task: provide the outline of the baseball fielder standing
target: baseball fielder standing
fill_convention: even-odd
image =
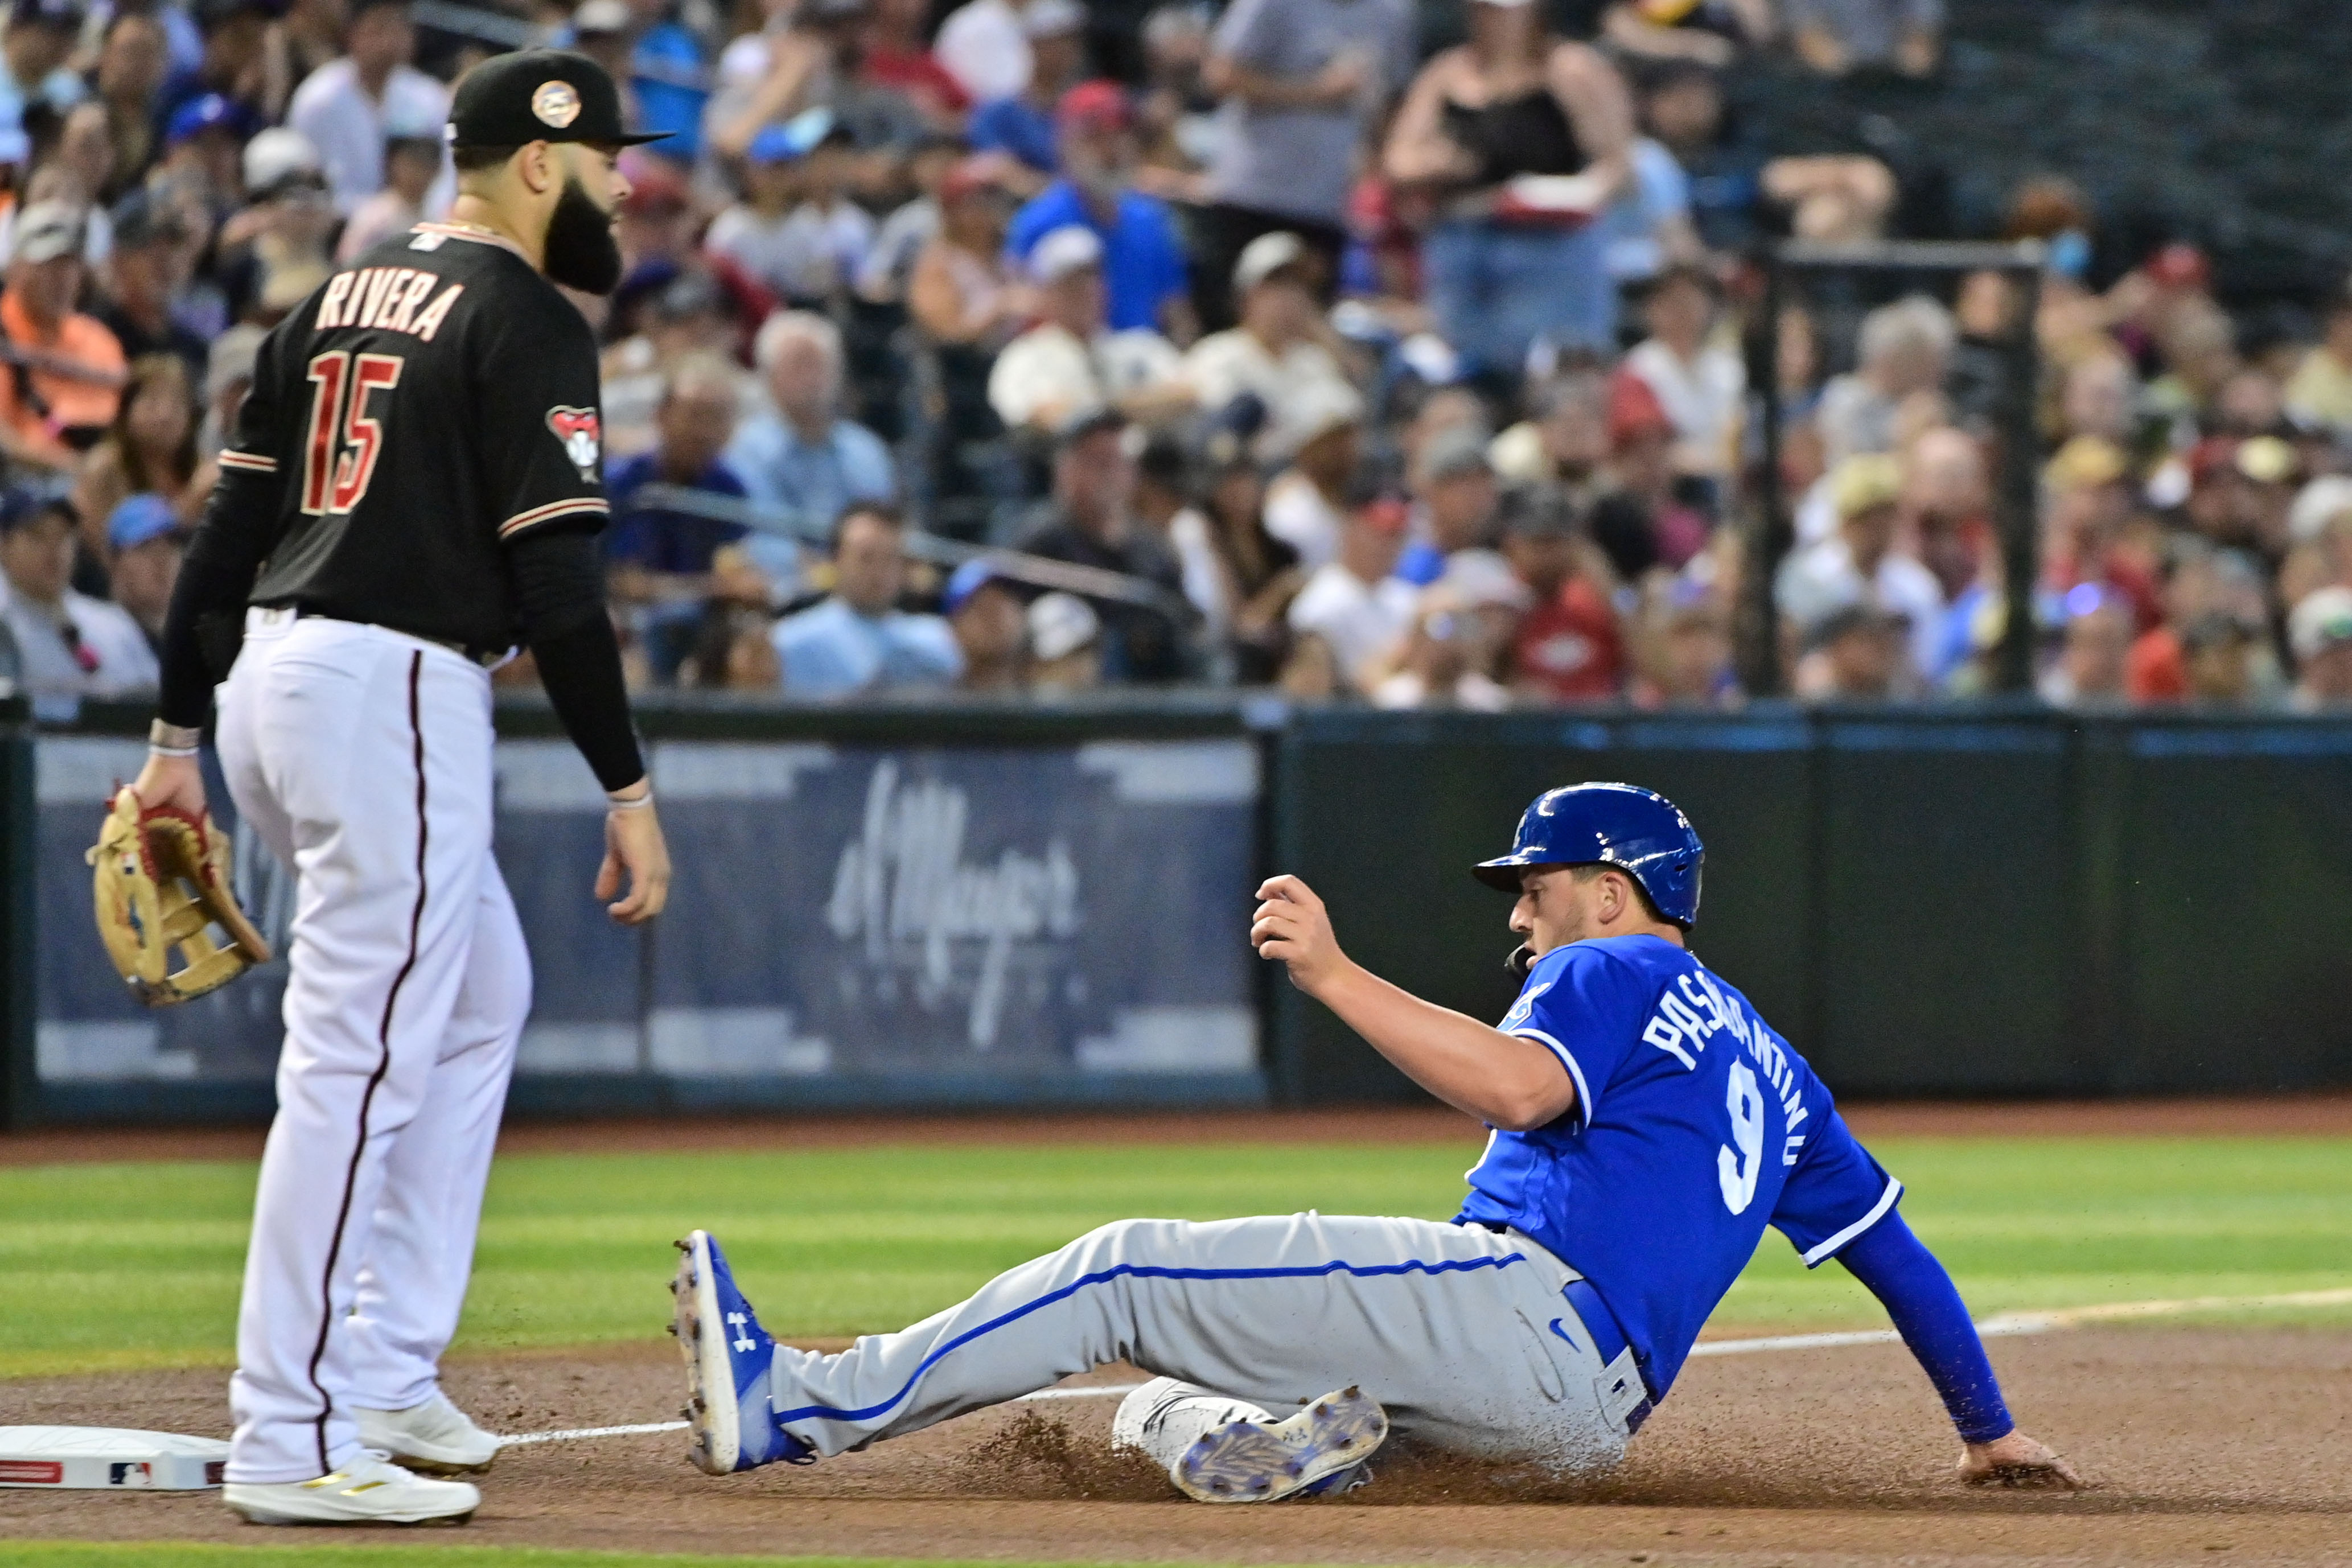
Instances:
[[[152,756],[133,788],[142,805],[203,806],[195,743],[213,695],[207,659],[243,642],[219,697],[218,753],[237,810],[299,876],[276,1114],[263,1159],[240,1312],[226,1503],[260,1523],[463,1521],[480,1500],[475,1486],[419,1476],[487,1469],[497,1444],[437,1390],[437,1360],[459,1318],[492,1147],[530,993],[528,954],[492,850],[491,666],[527,644],[555,710],[612,800],[595,894],[625,925],[652,919],[665,901],[669,866],[627,705],[594,537],[608,515],[601,477],[598,361],[588,325],[554,285],[607,293],[621,269],[612,217],[629,188],[614,163],[626,134],[614,82],[584,56],[539,49],[491,58],[459,84],[449,126],[461,191],[450,218],[387,239],[337,273],[269,335],[170,609]]]
[[[1426,1090],[1495,1128],[1454,1220],[1292,1215],[1200,1224],[1141,1219],[1115,1223],[1005,1274],[925,1322],[828,1356],[779,1345],[762,1332],[708,1233],[692,1232],[674,1291],[692,1382],[693,1459],[715,1473],[829,1456],[1044,1387],[1065,1376],[1120,1359],[1161,1376],[1126,1396],[1113,1435],[1161,1462],[1179,1489],[1201,1501],[1259,1501],[1353,1486],[1391,1423],[1442,1448],[1573,1473],[1614,1466],[1769,1225],[1790,1238],[1810,1267],[1834,1257],[1878,1296],[1939,1392],[1964,1441],[1964,1480],[2074,1480],[2063,1459],[2015,1427],[1959,1294],[1895,1208],[1901,1188],[1853,1138],[1818,1078],[1740,994],[1686,950],[1698,906],[1703,846],[1680,810],[1650,790],[1597,782],[1547,792],[1524,813],[1511,853],[1475,867],[1479,879],[1511,894],[1525,988],[1496,1027],[1414,998],[1348,960],[1318,898],[1294,876],[1265,883],[1252,943]]]

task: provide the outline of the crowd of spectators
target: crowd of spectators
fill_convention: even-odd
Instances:
[[[670,136],[625,154],[625,279],[611,299],[579,298],[604,346],[610,600],[635,684],[823,697],[924,687],[1035,692],[1209,683],[1391,706],[1739,703],[1733,632],[1763,473],[1762,397],[1777,397],[1796,538],[1770,580],[1790,685],[1802,700],[1962,697],[1991,691],[2006,609],[1991,475],[2015,294],[1997,272],[1935,291],[1850,277],[1792,301],[1766,342],[1751,247],[1764,235],[1858,242],[1897,232],[1901,181],[1866,153],[1769,157],[1727,90],[1768,55],[1787,69],[1931,78],[1944,68],[1939,0],[1463,0],[1433,50],[1409,0],[1244,0],[1138,10],[1064,0],[511,0],[417,20],[399,0],[14,0],[0,35],[0,664],[39,700],[150,687],[163,607],[261,339],[341,261],[447,206],[446,84],[485,53],[527,35],[595,55],[623,81],[632,120]],[[2196,249],[2171,243],[2090,286],[2090,203],[2060,181],[2016,191],[2003,237],[2046,242],[2037,335],[2037,689],[2053,704],[2352,706],[2352,287],[2300,337],[2231,318]]]

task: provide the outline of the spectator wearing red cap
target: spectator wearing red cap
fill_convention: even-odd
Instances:
[[[1113,81],[1082,83],[1065,95],[1057,111],[1057,134],[1063,173],[1016,214],[1008,235],[1009,252],[1025,261],[1039,240],[1055,230],[1077,225],[1091,229],[1102,242],[1108,325],[1115,330],[1158,329],[1181,346],[1197,337],[1196,320],[1189,301],[1186,254],[1168,204],[1132,187],[1138,151],[1125,90]]]
[[[1291,604],[1287,618],[1298,644],[1284,683],[1294,689],[1323,684],[1323,691],[1299,690],[1298,695],[1367,695],[1413,622],[1417,591],[1392,574],[1404,543],[1408,512],[1401,498],[1381,497],[1352,507],[1340,532],[1336,557],[1315,570]],[[1330,677],[1328,683],[1309,679],[1301,664]]]
[[[1611,378],[1608,424],[1609,453],[1604,492],[1594,504],[1591,521],[1594,537],[1620,577],[1633,582],[1655,567],[1680,568],[1703,548],[1708,536],[1706,518],[1675,495],[1674,447],[1678,434],[1656,397],[1641,379],[1621,370]]]
[[[1415,34],[1413,8],[1406,0],[1234,0],[1217,23],[1203,71],[1203,84],[1220,98],[1218,139],[1206,183],[1209,204],[1198,214],[1196,293],[1205,322],[1220,328],[1233,323],[1237,300],[1225,285],[1244,248],[1265,233],[1286,232],[1297,235],[1314,258],[1313,287],[1328,298],[1347,238],[1347,209],[1360,150],[1412,71]]]

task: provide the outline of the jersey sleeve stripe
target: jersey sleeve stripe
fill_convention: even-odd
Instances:
[[[1801,1260],[1808,1269],[1818,1266],[1877,1222],[1891,1209],[1904,1189],[1899,1180],[1890,1177],[1886,1189],[1873,1207],[1862,1218],[1801,1255]]]
[[[223,450],[218,454],[217,462],[223,467],[265,474],[276,474],[279,468],[276,459],[270,456],[231,450]]]
[[[1577,1099],[1576,1111],[1579,1121],[1589,1126],[1591,1119],[1593,1102],[1585,1076],[1572,1054],[1555,1038],[1541,1030],[1523,1029],[1512,1031],[1513,1037],[1541,1044],[1553,1052],[1565,1067],[1574,1084]]]
[[[503,540],[522,530],[560,517],[581,515],[609,515],[609,504],[604,497],[580,497],[552,503],[513,515],[499,527],[498,535]]]

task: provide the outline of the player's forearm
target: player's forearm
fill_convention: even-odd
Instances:
[[[1574,1085],[1558,1061],[1540,1046],[1503,1033],[1473,1018],[1420,998],[1349,961],[1313,994],[1412,1080],[1443,1101],[1496,1127],[1517,1131],[1546,1125],[1574,1105]]]
[[[646,776],[631,715],[616,638],[602,601],[602,576],[594,538],[585,533],[552,528],[529,531],[509,548],[527,643],[537,660],[541,685],[563,727],[608,793],[629,789]]]
[[[1979,1334],[1948,1272],[1909,1228],[1898,1211],[1891,1210],[1838,1253],[1839,1260],[1877,1298],[1936,1388],[1962,1438],[1972,1444],[1990,1443],[2015,1429]]]
[[[183,560],[167,612],[160,654],[159,716],[167,724],[188,728],[201,727],[207,716],[217,675],[205,653],[206,627],[220,626],[225,634],[240,616],[268,547],[279,482],[276,476],[224,468]]]

